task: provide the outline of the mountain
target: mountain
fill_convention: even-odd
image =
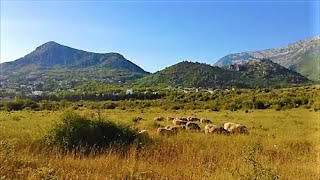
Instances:
[[[266,58],[285,67],[300,73],[310,79],[316,81],[320,81],[320,36],[315,37],[292,43],[282,48],[269,49],[258,51],[242,52],[240,53],[230,54],[218,60],[215,65],[220,67],[242,62],[247,61],[251,59],[262,58]]]
[[[52,41],[50,41],[36,48],[34,51],[27,55],[14,61],[0,64],[0,69],[1,73],[0,78],[0,88],[5,89],[18,89],[19,85],[32,87],[28,89],[36,90],[65,89],[69,89],[75,85],[85,81],[98,81],[113,84],[121,84],[135,80],[149,74],[141,68],[127,59],[119,53],[94,53],[76,49],[62,45]]]
[[[76,49],[62,45],[52,41],[50,41],[42,45],[29,54],[23,57],[12,62],[4,63],[3,68],[4,70],[8,69],[12,69],[17,70],[21,68],[26,68],[29,66],[35,66],[39,69],[52,68],[66,68],[70,69],[89,68],[104,68],[113,69],[146,74],[144,70],[138,66],[124,58],[121,54],[115,53],[94,53]]]
[[[276,87],[281,87],[300,84],[309,82],[309,80],[300,74],[285,68],[267,59],[256,59],[244,63],[241,65],[233,65],[223,68],[206,64],[190,62],[184,61],[169,67],[140,79],[135,83],[139,86],[168,86],[177,87],[181,86],[186,87],[195,87],[218,88],[226,88],[235,87],[244,88],[267,87],[271,86]]]
[[[235,73],[231,71],[216,67],[205,64],[184,61],[147,76],[137,81],[140,86],[171,86],[176,87],[180,86],[187,87],[211,87],[209,86],[220,87],[229,86],[230,82],[237,83]]]
[[[307,78],[296,72],[288,69],[268,59],[253,59],[240,64],[236,64],[225,67],[227,69],[236,72],[240,73],[242,79],[247,84],[252,87],[257,86],[263,87],[272,86],[280,86],[297,85],[302,83],[311,82]]]

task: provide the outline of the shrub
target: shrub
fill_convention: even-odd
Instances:
[[[220,111],[220,108],[218,106],[214,106],[212,109],[212,111],[216,111],[216,112]]]
[[[10,102],[7,102],[5,105],[5,109],[8,111],[16,111],[23,110],[24,108],[24,103],[21,101],[14,101]]]
[[[16,101],[6,102],[5,105],[5,109],[8,111],[17,111],[25,109],[23,108],[28,108],[30,111],[31,109],[35,110],[39,108],[39,106],[36,102],[29,100],[14,100]]]
[[[261,101],[255,101],[254,104],[254,108],[257,109],[266,109],[267,108],[265,104]]]
[[[281,104],[277,104],[275,109],[276,111],[280,111],[282,108]]]
[[[65,150],[78,150],[81,148],[86,152],[98,149],[112,147],[124,148],[129,146],[130,144],[134,142],[137,137],[137,131],[128,127],[121,125],[119,125],[109,121],[95,120],[91,120],[84,117],[71,112],[66,112],[62,117],[62,123],[58,124],[47,134],[46,139],[46,143],[47,145],[61,148]]]
[[[103,106],[104,109],[114,109],[118,106],[114,103],[105,103]]]
[[[315,102],[313,105],[314,111],[316,111],[320,110],[320,102]]]
[[[62,108],[63,107],[61,107],[59,102],[52,102],[44,101],[40,103],[40,109],[43,110],[51,110],[55,111],[53,110],[58,110]]]
[[[226,104],[224,108],[225,110],[236,111],[241,108],[239,107],[238,106],[238,105],[232,102],[233,103]]]
[[[35,102],[31,100],[28,100],[24,101],[24,107],[30,107],[28,108],[35,110],[37,109],[40,110],[38,109],[39,107],[38,103]]]
[[[175,110],[179,110],[184,108],[182,107],[184,106],[175,105],[171,106],[171,109]]]

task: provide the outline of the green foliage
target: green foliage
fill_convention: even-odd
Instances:
[[[51,110],[49,111],[55,110],[59,110],[60,108],[61,107],[59,102],[52,101],[50,102],[45,100],[41,102],[40,101],[39,106],[40,110]]]
[[[4,104],[5,110],[10,111],[17,111],[22,110],[26,108],[28,109],[37,110],[39,107],[38,103],[35,102],[30,100],[16,100],[9,102],[5,102]]]
[[[118,106],[116,104],[112,102],[113,103],[107,103],[103,104],[103,107],[101,108],[108,109],[114,109]]]
[[[313,105],[314,111],[316,111],[320,110],[320,101],[316,101]]]
[[[23,110],[24,106],[24,103],[21,101],[14,101],[10,102],[7,102],[5,105],[5,109],[8,111],[14,111]]]
[[[319,97],[320,90],[318,85],[308,86],[277,89],[242,89],[220,90],[215,90],[210,93],[200,90],[197,92],[190,92],[186,93],[181,90],[168,90],[165,92],[155,89],[152,91],[159,91],[162,95],[155,99],[144,98],[140,99],[130,98],[123,96],[122,100],[120,95],[117,100],[105,101],[101,100],[91,101],[87,101],[83,100],[74,102],[66,100],[56,101],[50,101],[44,100],[37,103],[30,100],[24,100],[0,103],[0,109],[15,110],[29,109],[30,110],[56,110],[70,108],[74,108],[74,110],[84,109],[80,107],[88,107],[92,109],[120,109],[124,110],[141,108],[141,109],[157,107],[167,110],[170,109],[175,110],[179,110],[183,109],[187,110],[204,109],[218,111],[223,109],[233,111],[255,109],[271,109],[282,110],[302,107],[307,108],[311,108],[316,111],[320,109],[318,97]],[[95,95],[94,99],[98,97]]]
[[[61,148],[65,150],[79,150],[79,148],[85,151],[92,151],[96,149],[112,147],[118,147],[123,148],[127,147],[135,141],[137,137],[137,131],[134,129],[108,121],[104,121],[97,119],[91,120],[85,117],[76,114],[71,112],[66,112],[62,117],[62,123],[58,124],[50,131],[46,137],[46,142],[49,146],[53,146]]]
[[[267,59],[262,59],[260,60],[251,61],[243,65],[235,65],[239,68],[232,66],[226,69],[205,64],[189,62],[185,61],[162,70],[138,80],[136,84],[141,87],[160,86],[164,87],[168,86],[177,87],[181,86],[184,87],[193,87],[224,88],[236,87],[240,88],[271,87],[284,87],[304,83],[309,83],[308,79],[297,73],[289,70]],[[206,100],[205,96],[202,101]]]
[[[173,110],[179,110],[184,108],[184,106],[182,105],[172,105],[171,108]]]
[[[257,109],[265,109],[268,107],[261,101],[255,101],[254,104],[254,108]]]

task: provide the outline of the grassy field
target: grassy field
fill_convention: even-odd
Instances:
[[[62,111],[32,111],[0,112],[0,179],[38,179],[42,178],[49,179],[273,179],[277,178],[284,179],[319,179],[320,175],[320,113],[301,108],[282,111],[269,110],[239,111],[223,111],[215,112],[206,110],[188,111],[180,110],[176,111],[172,110],[165,111],[157,108],[132,110],[101,110],[101,117],[119,122],[142,129],[146,129],[155,142],[139,150],[134,146],[123,156],[112,150],[107,150],[97,155],[91,155],[87,156],[63,153],[56,149],[47,149],[41,141],[48,130],[52,128],[54,124],[59,122]],[[227,122],[234,122],[244,124],[248,127],[249,135],[209,135],[202,132],[179,132],[177,136],[171,137],[160,137],[156,135],[157,126],[164,126],[171,123],[166,121],[156,123],[153,118],[161,116],[165,117],[170,116],[175,117],[192,115],[198,117],[211,119],[216,124]],[[75,112],[90,117],[97,117],[97,111],[81,108]],[[135,117],[141,117],[144,119],[139,123],[135,123],[131,120]]]

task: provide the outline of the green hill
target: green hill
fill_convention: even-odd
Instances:
[[[25,84],[28,79],[36,80],[36,82],[41,82],[45,84],[52,83],[60,83],[63,81],[74,81],[78,82],[85,81],[99,81],[107,83],[121,83],[138,79],[150,73],[148,73],[138,66],[125,58],[120,53],[94,53],[76,49],[62,45],[52,41],[50,41],[36,48],[34,51],[27,55],[14,61],[0,64],[0,67],[2,78],[11,85],[15,83],[20,84]]]
[[[206,64],[190,62],[184,61],[163,70],[147,76],[137,81],[135,85],[142,86],[154,86],[191,87],[221,88],[239,87],[242,88],[267,87],[271,86],[276,87],[280,87],[300,84],[309,82],[309,80],[298,73],[289,70],[267,59],[259,59],[250,61],[241,65],[234,65],[224,68],[213,66]]]

